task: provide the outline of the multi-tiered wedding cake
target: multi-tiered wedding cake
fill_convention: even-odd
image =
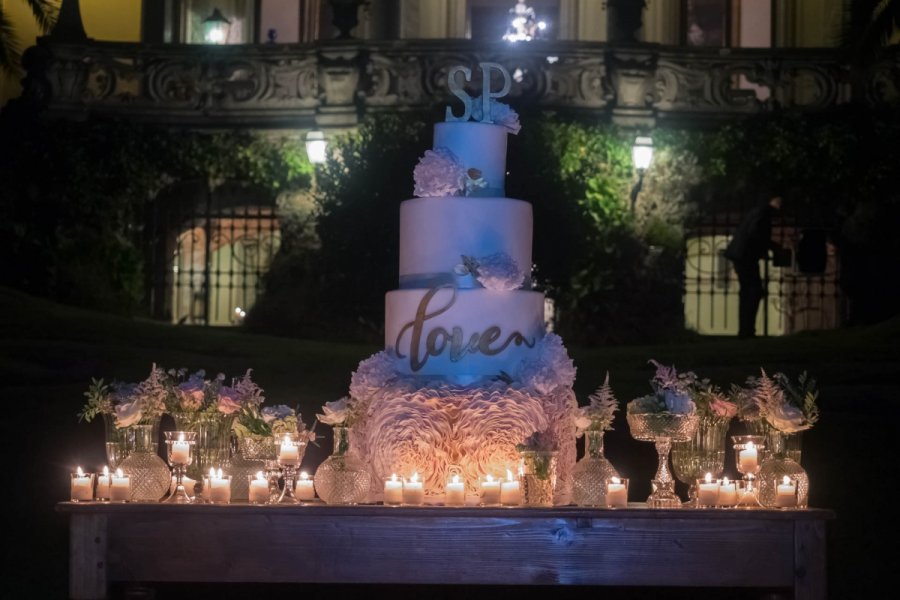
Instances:
[[[570,475],[576,459],[572,415],[576,403],[572,388],[576,371],[558,335],[545,333],[543,293],[531,289],[532,208],[528,202],[504,197],[507,134],[519,131],[518,115],[496,99],[509,90],[509,76],[499,65],[481,64],[486,83],[493,69],[503,75],[505,83],[500,93],[491,93],[487,82],[482,98],[471,98],[457,86],[456,75],[461,71],[470,80],[470,71],[459,66],[449,71],[450,90],[464,102],[463,115],[456,116],[447,108],[447,122],[435,124],[433,150],[427,151],[414,171],[416,198],[400,203],[400,288],[386,294],[385,350],[363,361],[353,375],[350,390],[359,414],[351,430],[352,446],[369,464],[375,482],[380,482],[394,474],[419,473],[430,496],[441,495],[450,474],[460,474],[470,490],[488,474],[502,476],[519,468],[517,446],[536,434],[542,444],[558,450],[557,504],[569,501]]]

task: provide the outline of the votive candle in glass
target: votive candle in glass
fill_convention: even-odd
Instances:
[[[70,497],[71,501],[76,502],[90,501],[94,499],[94,487],[95,477],[93,473],[85,473],[79,465],[75,473],[71,473]]]
[[[315,497],[314,482],[306,471],[301,471],[299,478],[296,482],[296,495],[298,499],[305,502],[314,501]]]
[[[713,507],[717,505],[720,484],[718,480],[713,479],[711,473],[706,473],[705,478],[697,480],[697,503],[698,507]]]
[[[407,505],[422,505],[424,502],[424,489],[423,482],[419,481],[417,473],[413,473],[409,480],[405,481],[403,485],[403,489],[402,493],[403,503]]]
[[[104,466],[101,473],[97,476],[97,484],[95,494],[96,499],[101,500],[109,500],[109,493],[111,482],[111,474],[108,466]]]
[[[513,477],[511,470],[507,469],[507,479],[501,482],[500,489],[500,503],[505,506],[517,506],[521,504],[521,490],[519,480]]]
[[[792,479],[786,474],[782,479],[774,482],[776,486],[775,507],[780,508],[794,508],[798,506],[797,494],[798,488],[797,481]]]
[[[391,478],[385,481],[384,492],[384,504],[394,506],[402,504],[403,500],[403,482],[398,478],[396,474],[392,474]]]
[[[222,469],[218,469],[214,476],[210,475],[209,480],[209,494],[205,497],[212,503],[226,504],[230,503],[231,497],[231,475],[223,475]]]
[[[110,501],[117,502],[127,502],[131,500],[131,479],[129,475],[124,474],[120,467],[112,477],[110,487]]]
[[[487,474],[485,478],[480,484],[480,503],[483,505],[496,505],[500,503],[500,481],[494,478],[491,474]]]
[[[628,478],[611,477],[606,484],[607,485],[606,504],[608,508],[626,508],[628,495]]]
[[[737,486],[735,482],[724,476],[720,483],[717,502],[717,506],[722,507],[733,507],[738,503]]]
[[[448,506],[461,506],[465,504],[465,484],[460,479],[459,475],[455,473],[445,487],[445,504]]]
[[[248,475],[249,482],[248,497],[249,504],[265,504],[269,502],[270,495],[269,486],[269,481],[261,470],[254,475]]]

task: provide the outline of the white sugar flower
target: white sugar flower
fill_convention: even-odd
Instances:
[[[467,179],[466,169],[459,159],[447,148],[441,147],[432,150],[427,150],[414,169],[414,194],[418,197],[435,197],[459,195],[465,188]]]
[[[523,362],[520,371],[519,378],[526,387],[534,390],[541,394],[549,394],[560,386],[570,388],[574,382],[576,371],[573,361],[569,357],[561,339],[557,334],[549,333],[538,344],[536,358]]]
[[[492,123],[505,127],[511,133],[515,135],[518,134],[521,128],[517,112],[508,105],[492,99],[490,101],[490,115]],[[476,121],[481,121],[483,118],[483,112],[482,97],[480,96],[472,100],[472,118]]]
[[[512,291],[521,287],[526,276],[519,268],[515,260],[506,253],[501,252],[484,257],[473,259],[469,257],[463,257],[467,267],[474,272],[477,280],[484,288],[497,291]]]

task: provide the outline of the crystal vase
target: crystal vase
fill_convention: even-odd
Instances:
[[[708,473],[715,479],[719,478],[724,469],[725,455],[725,441],[731,417],[704,416],[699,418],[697,430],[690,440],[682,442],[673,442],[671,453],[672,464],[675,475],[682,483],[689,485],[689,498],[685,505],[697,507],[697,480],[703,478]]]
[[[519,453],[522,461],[524,472],[522,479],[523,490],[522,503],[526,506],[541,506],[546,507],[553,506],[557,479],[557,473],[558,451],[536,451],[526,450]]]
[[[117,428],[115,415],[104,413],[103,416],[105,432],[105,447],[108,465],[111,471],[115,471],[128,456],[127,428]]]
[[[230,442],[232,425],[234,420],[234,415],[226,415],[217,411],[213,413],[172,413],[176,430],[185,431],[192,431],[196,433],[196,440],[194,460],[187,470],[187,475],[193,479],[200,480],[211,468],[222,468],[230,457]]]
[[[617,471],[604,455],[604,431],[590,431],[585,431],[585,456],[577,462],[572,472],[573,484],[573,500],[576,505],[583,506],[607,506],[607,481],[613,477],[620,477]]]
[[[677,413],[628,413],[627,418],[631,435],[637,440],[654,442],[658,456],[658,470],[652,482],[652,492],[646,501],[649,508],[680,508],[682,503],[674,490],[674,482],[669,467],[669,459],[672,443],[691,440],[695,434],[699,423],[699,416]]]
[[[333,453],[320,464],[314,475],[314,483],[315,491],[322,500],[329,504],[358,504],[367,500],[370,487],[370,476],[365,464],[350,452],[349,428],[341,426],[333,426],[334,442]]]
[[[127,475],[131,477],[131,498],[135,501],[143,501],[156,502],[168,493],[171,483],[171,474],[169,468],[158,454],[158,438],[160,417],[155,417],[147,422],[134,425],[124,428],[128,455],[118,466]]]
[[[808,507],[809,483],[808,475],[799,462],[793,459],[789,453],[787,447],[788,438],[793,434],[786,434],[771,428],[768,433],[768,450],[765,457],[760,465],[758,477],[759,483],[759,501],[764,507],[771,508],[777,506],[776,499],[778,485],[782,482],[785,477],[796,482],[796,504],[798,508]]]
[[[252,437],[248,436],[236,439],[236,449],[230,461],[230,471],[232,475],[232,501],[249,501],[249,478],[260,472],[266,473],[266,461],[274,461],[276,457],[274,438],[270,437]]]

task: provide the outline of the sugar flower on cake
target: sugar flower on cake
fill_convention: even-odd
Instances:
[[[575,380],[576,370],[573,362],[569,357],[561,338],[553,333],[549,333],[537,343],[535,358],[523,361],[517,378],[523,386],[544,395],[552,393],[555,389],[561,386],[567,388],[571,388]]]
[[[490,120],[495,124],[503,126],[512,134],[518,134],[521,128],[517,112],[508,105],[490,98]],[[484,115],[482,97],[478,96],[472,100],[472,118],[476,121],[482,121]]]
[[[463,164],[448,148],[440,147],[433,150],[427,150],[414,169],[414,194],[418,197],[437,197],[458,195],[466,188],[467,173]]]
[[[637,398],[628,403],[627,411],[632,414],[655,413],[694,414],[696,410],[696,405],[692,399],[698,384],[698,377],[692,372],[678,373],[674,366],[665,366],[652,359],[648,361],[656,367],[656,371],[650,382],[651,386],[654,390],[653,394]]]
[[[575,418],[576,436],[581,437],[585,431],[602,431],[611,430],[615,413],[618,409],[618,402],[609,383],[609,373],[607,372],[604,382],[594,393],[589,396],[590,402],[588,406],[580,407],[576,412]]]
[[[766,425],[784,433],[794,433],[811,428],[820,416],[817,404],[818,393],[815,380],[809,377],[806,372],[801,373],[795,385],[785,374],[778,372],[771,378],[761,368],[761,376],[750,382],[753,401],[758,408],[759,415]]]
[[[459,266],[455,272],[460,274],[463,270],[474,275],[477,281],[486,289],[497,291],[510,291],[518,289],[522,286],[525,276],[514,259],[504,252],[500,252],[488,256],[476,258],[469,256],[462,255],[462,271]]]

